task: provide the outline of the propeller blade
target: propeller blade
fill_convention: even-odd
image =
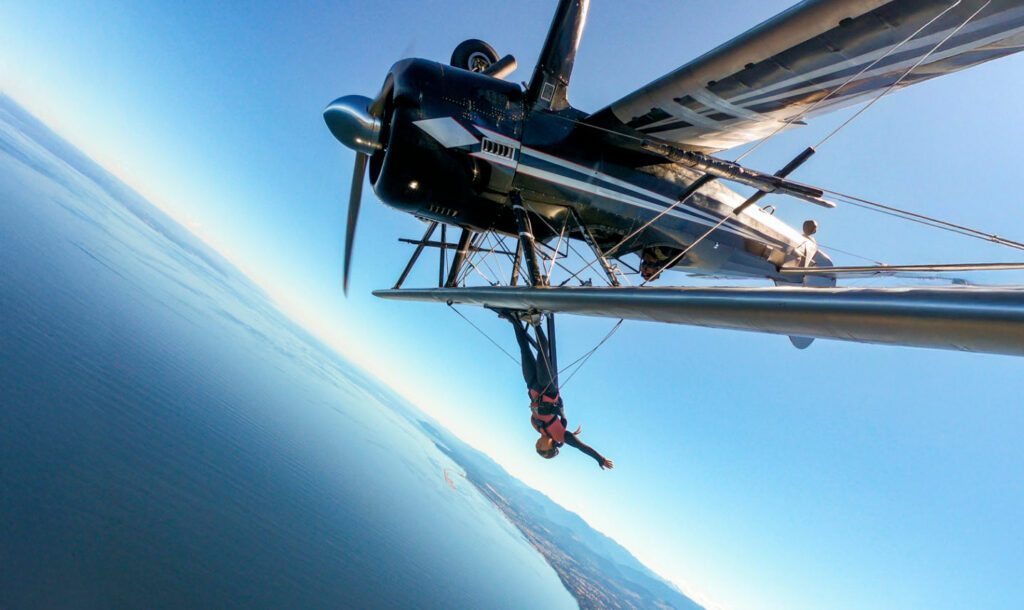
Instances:
[[[394,82],[393,77],[389,76],[377,97],[368,104],[367,110],[371,116],[378,118],[382,118],[383,116],[386,102],[393,92],[394,88]]]
[[[363,185],[368,155],[357,151],[351,187],[348,211],[343,269],[343,290],[346,297],[348,285],[353,243],[360,205]]]

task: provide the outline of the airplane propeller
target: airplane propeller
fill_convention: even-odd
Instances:
[[[348,281],[354,237],[361,200],[362,190],[365,170],[368,158],[366,154],[357,151],[356,155],[349,202],[343,265],[343,292],[347,296]]]
[[[383,150],[382,131],[388,102],[394,90],[394,83],[389,76],[376,99],[358,95],[343,96],[328,104],[323,113],[324,119],[330,131],[338,141],[356,153],[355,163],[349,201],[343,268],[343,290],[347,296],[347,290],[353,245],[367,163],[372,155]],[[472,39],[460,44],[452,58],[452,66],[478,71],[494,78],[504,78],[517,68],[516,59],[509,54],[499,60],[494,49],[482,41]]]
[[[365,171],[369,156],[383,148],[381,141],[381,114],[383,116],[384,94],[375,100],[364,96],[352,95],[339,98],[330,103],[324,111],[324,119],[329,129],[338,141],[356,152],[356,156],[349,201],[343,269],[343,290],[347,296],[347,291],[352,250],[360,205]]]

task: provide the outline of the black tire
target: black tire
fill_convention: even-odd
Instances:
[[[475,39],[470,39],[459,44],[453,52],[450,62],[452,66],[476,72],[482,72],[491,65],[498,61],[499,57],[493,47],[481,40]]]

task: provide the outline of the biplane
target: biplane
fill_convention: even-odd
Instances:
[[[837,281],[855,277],[1024,267],[1015,263],[838,267],[813,238],[818,224],[810,219],[798,229],[778,219],[762,200],[768,194],[783,195],[820,208],[835,207],[829,190],[792,180],[792,174],[817,151],[812,145],[774,174],[754,169],[718,154],[745,145],[757,145],[825,113],[859,104],[863,109],[894,90],[1017,52],[1024,46],[1024,3],[1019,0],[807,0],[595,112],[580,111],[569,103],[571,76],[590,0],[560,0],[530,82],[519,84],[507,79],[518,63],[477,39],[458,44],[449,63],[407,58],[394,64],[375,98],[351,95],[330,102],[323,114],[332,135],[356,153],[345,245],[344,280],[346,289],[365,174],[381,202],[428,223],[414,253],[392,289],[373,292],[380,297],[530,311],[645,320],[782,334],[803,349],[815,338],[1024,355],[1024,288],[1008,286],[839,287]],[[439,249],[437,287],[410,289],[403,284],[425,248]],[[765,286],[665,286],[678,271],[717,278],[765,280]],[[1020,249],[1024,244],[988,235],[987,239]],[[460,230],[458,241],[447,242],[447,227]],[[729,184],[753,191],[745,197]]]

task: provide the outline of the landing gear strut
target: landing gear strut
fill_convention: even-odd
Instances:
[[[519,193],[514,191],[509,195],[516,221],[522,253],[526,260],[532,286],[542,286],[547,285],[537,257],[534,237],[531,224]]]
[[[445,287],[455,287],[468,253],[473,232],[468,229],[463,229],[458,244],[456,251],[447,279],[445,283]]]

